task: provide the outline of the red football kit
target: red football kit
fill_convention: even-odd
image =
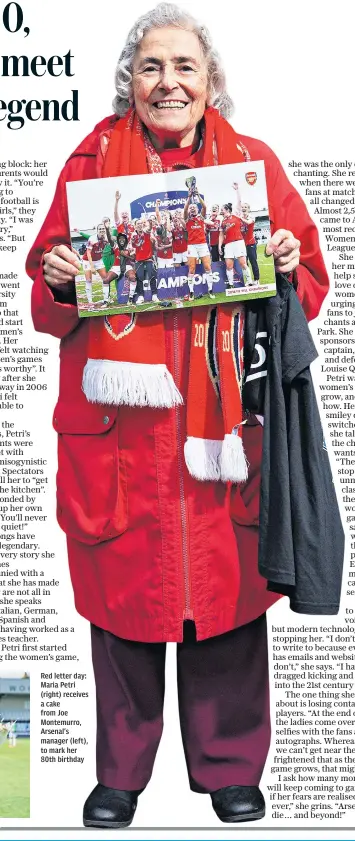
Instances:
[[[90,238],[87,243],[87,249],[91,251],[91,259],[96,262],[100,261],[102,258],[103,252],[107,244],[107,240],[105,239]]]
[[[135,232],[132,238],[131,243],[132,248],[136,250],[136,261],[142,261],[152,259],[153,253],[152,243],[150,238],[150,234],[145,232],[140,232],[142,233]]]
[[[189,219],[186,223],[186,228],[188,235],[188,244],[190,245],[206,244],[206,227],[204,219],[200,215]]]
[[[173,240],[171,232],[167,232],[164,239],[156,233],[157,249],[157,256],[161,258],[168,259],[173,259],[173,246],[172,244]]]
[[[129,254],[123,254],[119,248],[117,244],[113,249],[114,255],[114,263],[112,268],[118,268],[118,267],[122,270],[122,274],[124,274],[126,269],[126,265],[133,265],[133,257]],[[127,253],[127,248],[123,250]]]
[[[128,238],[129,239],[132,237],[135,232],[135,229],[133,224],[132,223],[128,223],[122,222],[121,224],[117,226],[117,234],[121,233],[125,234]]]
[[[186,231],[185,227],[176,227],[172,229],[173,243],[173,249],[174,253],[179,254],[185,252],[187,247],[187,242]]]
[[[218,245],[219,241],[220,225],[220,220],[217,218],[212,220],[212,219],[207,221],[207,225],[209,232],[210,247]]]
[[[221,224],[221,229],[224,234],[224,244],[233,242],[244,239],[243,238],[241,227],[241,219],[235,215],[231,215],[224,219]]]
[[[241,220],[241,229],[244,240],[246,246],[255,245],[254,227],[255,223],[253,219],[251,222],[246,222],[245,220]]]

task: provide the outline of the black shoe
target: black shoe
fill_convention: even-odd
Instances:
[[[265,802],[261,790],[256,786],[243,786],[238,785],[225,787],[211,793],[212,805],[219,819],[223,822],[229,823],[258,820],[265,816]]]
[[[137,805],[137,801],[140,791],[127,791],[114,789],[98,784],[93,790],[85,802],[83,813],[83,824],[87,827],[105,827],[115,829],[128,827],[132,822]]]

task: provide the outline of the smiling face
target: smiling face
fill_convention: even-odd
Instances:
[[[138,115],[147,128],[153,141],[159,149],[164,145],[164,140],[176,141],[176,145],[188,145],[193,142],[197,125],[203,116],[207,98],[207,65],[197,36],[189,30],[172,27],[155,28],[144,36],[137,50],[133,65],[133,91],[136,110]]]
[[[192,218],[196,217],[198,214],[198,208],[196,204],[191,204],[189,207],[189,216]]]
[[[98,239],[104,239],[106,235],[106,232],[104,224],[99,224],[97,228],[97,235]]]
[[[231,214],[231,210],[229,206],[228,208],[228,205],[224,205],[223,207],[222,205],[221,211],[224,218],[228,218]]]
[[[127,237],[121,234],[121,235],[118,236],[117,239],[118,246],[120,250],[124,250],[126,248],[127,244]]]

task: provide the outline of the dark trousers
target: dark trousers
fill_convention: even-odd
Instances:
[[[144,295],[144,281],[146,278],[149,282],[150,289],[152,294],[157,294],[157,271],[153,260],[149,260],[145,261],[140,261],[135,263],[135,270],[137,282],[136,292],[138,296]]]
[[[217,262],[220,260],[219,251],[218,245],[213,245],[210,247],[211,253],[211,258],[212,262]]]
[[[180,724],[191,789],[198,792],[210,792],[229,785],[258,785],[266,759],[270,742],[269,696],[266,618],[265,614],[256,620],[234,631],[196,643],[193,623],[186,623],[185,641],[177,646],[177,666]],[[126,790],[144,789],[150,779],[157,750],[162,734],[166,643],[141,643],[124,640],[92,625],[92,652],[97,694],[97,779],[104,786]]]
[[[115,281],[116,296],[117,302],[119,299],[119,283],[124,275],[122,273],[118,276],[116,276]]]
[[[259,280],[260,274],[257,259],[257,248],[256,244],[252,245],[246,245],[247,253],[247,257],[252,269],[253,275],[254,280]]]

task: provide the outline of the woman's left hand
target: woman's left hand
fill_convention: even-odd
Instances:
[[[291,272],[299,265],[300,259],[300,241],[293,236],[292,232],[282,229],[278,229],[273,235],[266,245],[265,252],[266,256],[273,254],[275,263],[275,271],[282,273],[287,273]]]

